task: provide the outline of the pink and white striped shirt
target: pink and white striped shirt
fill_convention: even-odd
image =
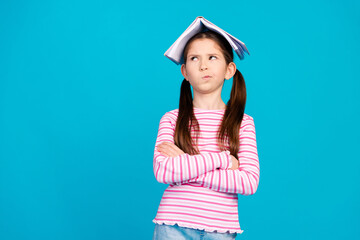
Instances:
[[[227,170],[232,164],[230,157],[229,145],[226,145],[226,151],[221,151],[217,143],[217,132],[222,120],[225,110],[209,110],[194,108],[194,113],[200,127],[200,135],[198,139],[198,147],[200,154],[196,155],[182,154],[176,157],[167,157],[155,149],[162,141],[174,143],[174,135],[176,122],[178,114],[178,108],[168,112],[161,118],[154,153],[153,168],[156,179],[161,183],[169,184],[162,197],[154,223],[171,225],[178,224],[179,226],[203,230],[211,232],[215,231],[219,232],[242,233],[238,218],[238,194],[249,195],[256,193],[259,181],[260,173],[254,121],[251,116],[244,114],[239,133],[240,141],[238,156],[240,163],[238,170]]]

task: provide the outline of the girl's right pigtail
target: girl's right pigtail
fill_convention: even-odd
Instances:
[[[192,140],[191,131],[192,127],[194,129],[196,134],[195,137],[197,143],[197,134],[199,134],[199,126],[194,114],[193,109],[193,101],[190,83],[185,78],[181,85],[178,116],[175,129],[174,140],[175,143],[183,152],[191,154],[197,154],[198,150],[193,147],[197,145]],[[190,121],[190,127],[188,126]]]
[[[181,85],[180,99],[179,104],[179,111],[193,110],[193,102],[190,84],[189,81],[187,81],[184,77],[184,79]]]

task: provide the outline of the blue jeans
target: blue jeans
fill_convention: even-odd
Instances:
[[[153,240],[190,240],[188,239],[195,240],[226,240],[235,239],[237,235],[237,233],[229,233],[211,232],[207,232],[203,230],[194,229],[185,227],[181,227],[176,224],[172,226],[163,224],[162,225],[158,224],[155,224],[155,227],[153,236]]]

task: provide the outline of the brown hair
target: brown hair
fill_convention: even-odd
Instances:
[[[221,125],[218,131],[218,144],[221,151],[225,151],[225,143],[228,142],[230,149],[230,154],[238,159],[239,143],[239,132],[244,113],[246,101],[246,88],[244,79],[240,71],[236,70],[233,81],[230,98],[227,104]],[[179,106],[179,111],[175,129],[174,140],[176,145],[186,153],[191,154],[189,155],[199,154],[199,151],[197,147],[198,138],[200,131],[198,122],[194,114],[192,93],[189,81],[184,78],[181,86]],[[210,39],[216,42],[221,49],[227,65],[233,61],[233,54],[232,47],[224,37],[210,30],[205,32],[201,32],[193,36],[187,43],[184,49],[183,59],[185,65],[190,44],[197,39]]]

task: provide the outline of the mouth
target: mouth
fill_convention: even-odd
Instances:
[[[203,79],[207,79],[211,78],[211,76],[207,75],[202,77]]]

